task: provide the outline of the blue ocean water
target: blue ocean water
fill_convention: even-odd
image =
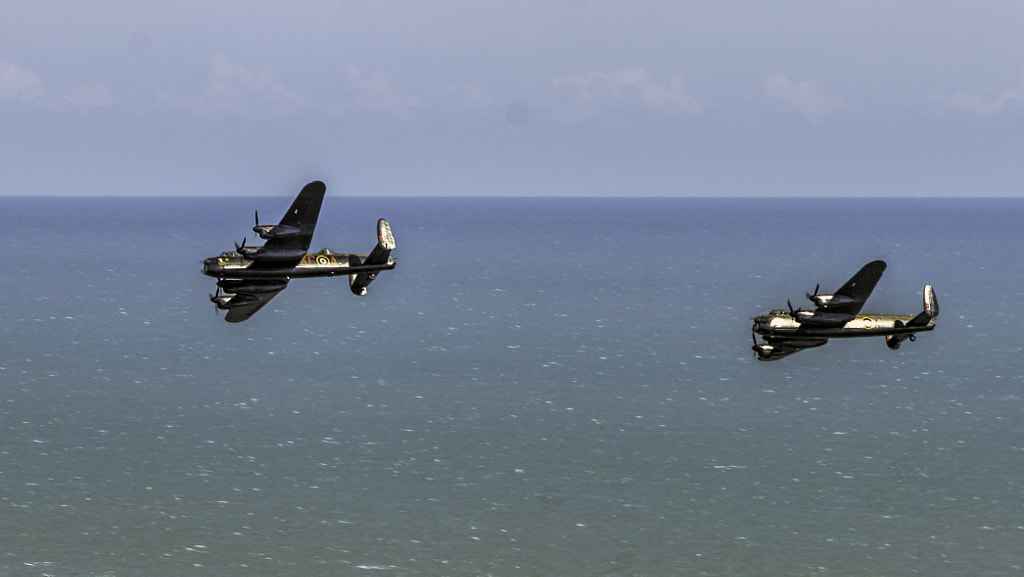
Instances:
[[[376,199],[327,196],[313,245],[364,253],[372,247],[376,217],[388,217],[396,233],[398,265],[356,299],[341,279],[300,279],[248,322],[229,326],[206,298],[215,283],[199,273],[201,261],[249,235],[253,208],[270,220],[286,208],[289,198],[0,198],[0,296],[0,519],[0,575],[206,575],[757,575],[1004,575],[1021,573],[1024,538],[1024,343],[1018,305],[1024,296],[1023,201],[988,199]],[[864,263],[880,257],[890,265],[864,311],[915,314],[925,282],[934,284],[942,310],[935,330],[893,353],[878,339],[841,341],[773,363],[757,363],[751,351],[750,316],[800,301],[816,284],[833,291]]]

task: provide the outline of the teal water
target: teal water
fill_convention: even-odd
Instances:
[[[1019,251],[1024,200],[354,199],[327,197],[313,246],[365,253],[372,246],[376,217],[387,216],[396,232],[398,265],[356,299],[341,279],[300,279],[244,325],[226,324],[206,298],[215,283],[199,273],[201,260],[250,235],[252,209],[276,217],[290,199],[0,199],[0,296],[0,575],[247,575],[1004,575],[1021,573],[1024,536],[1023,328],[1017,311],[1024,292],[1024,258]],[[890,264],[864,311],[915,314],[926,282],[934,285],[942,308],[937,329],[893,353],[878,339],[841,341],[773,363],[757,363],[750,349],[750,318],[813,289],[834,290],[864,263],[877,257]]]

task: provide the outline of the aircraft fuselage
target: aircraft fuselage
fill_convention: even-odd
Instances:
[[[390,270],[395,267],[395,260],[389,255],[385,264],[364,265],[367,256],[343,253],[335,253],[326,248],[316,253],[306,253],[296,265],[283,266],[275,265],[274,260],[249,258],[236,251],[226,251],[215,257],[204,259],[203,274],[220,279],[283,279],[340,276],[356,274],[369,271]]]
[[[842,324],[828,325],[797,322],[789,311],[777,310],[754,318],[753,332],[766,337],[850,338],[908,334],[934,329],[934,320],[923,326],[908,326],[915,317],[908,315],[876,314],[858,314],[852,319]]]

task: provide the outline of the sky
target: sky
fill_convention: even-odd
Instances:
[[[1023,196],[1024,188],[1024,2],[916,0],[800,1],[571,0],[461,1],[193,1],[164,2],[0,0],[0,195],[256,195],[290,196],[313,178],[326,181],[329,196],[838,196],[846,197]]]

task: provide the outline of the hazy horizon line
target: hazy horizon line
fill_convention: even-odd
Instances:
[[[325,198],[376,199],[533,199],[613,199],[622,200],[669,199],[699,199],[710,200],[717,199],[726,200],[730,199],[749,200],[758,199],[771,200],[798,199],[861,200],[929,200],[940,199],[989,200],[1024,200],[1024,196],[998,195],[977,196],[969,195],[894,196],[852,195],[676,195],[334,195],[329,195]],[[239,199],[262,198],[294,198],[295,194],[271,195],[254,194],[250,195],[217,194],[205,195],[201,194],[141,195],[92,194],[70,195],[51,194],[37,195],[8,195],[0,194],[0,199],[28,199],[41,198],[64,199],[99,199],[122,198],[126,199],[157,198]]]

